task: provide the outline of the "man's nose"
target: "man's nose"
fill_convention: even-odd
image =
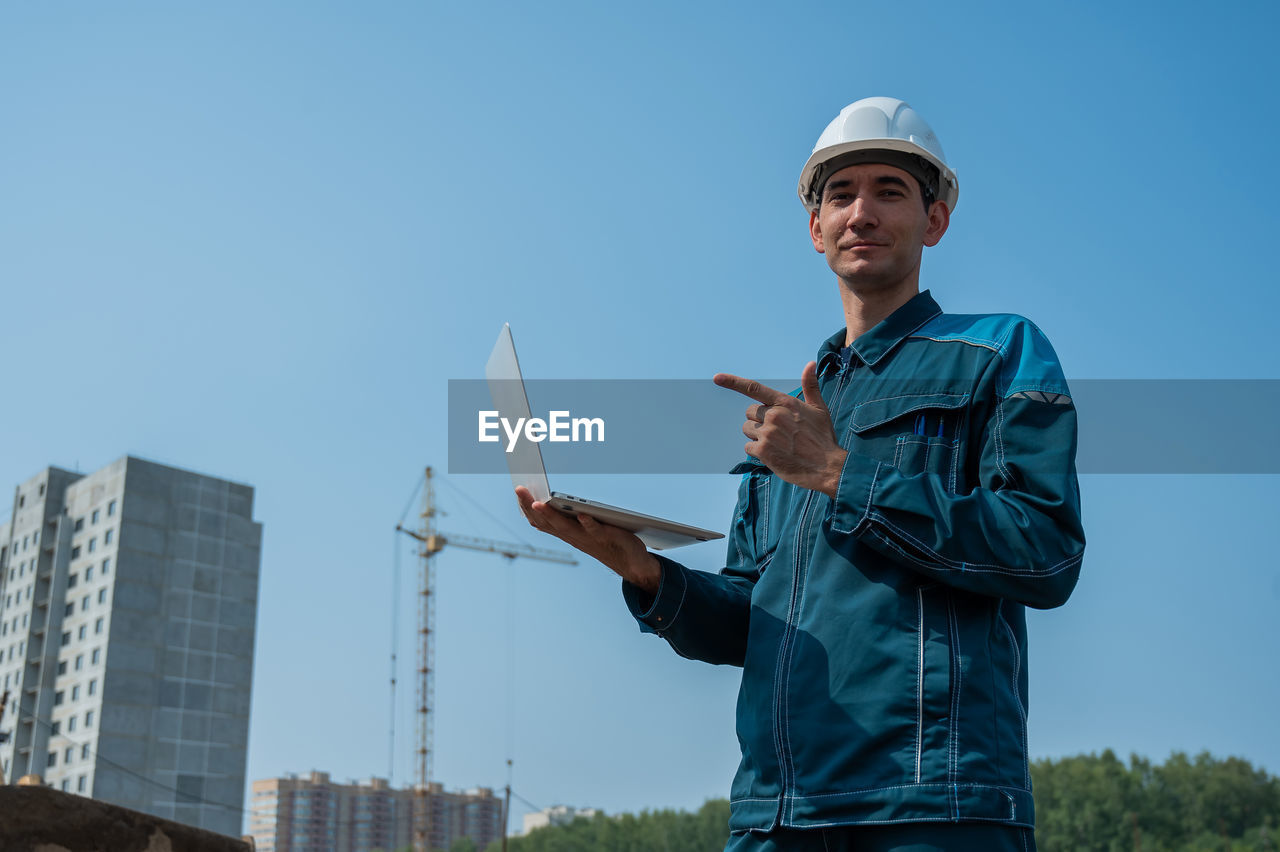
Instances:
[[[849,226],[856,229],[860,228],[875,227],[876,220],[869,204],[863,197],[856,197],[849,208]]]

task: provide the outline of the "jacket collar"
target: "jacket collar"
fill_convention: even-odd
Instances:
[[[858,337],[852,344],[853,353],[865,364],[874,365],[886,355],[902,340],[925,323],[943,312],[927,289],[917,294],[876,325]],[[819,349],[817,360],[819,374],[840,362],[840,350],[845,346],[846,329],[842,328],[825,341]]]

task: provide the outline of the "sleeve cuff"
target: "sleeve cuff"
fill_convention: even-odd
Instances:
[[[881,473],[882,463],[864,455],[848,452],[837,486],[835,499],[831,501],[826,520],[833,531],[854,535],[869,518],[875,486]]]
[[[654,553],[662,567],[662,578],[656,595],[651,595],[623,579],[622,586],[624,599],[633,616],[638,620],[641,631],[647,633],[660,633],[668,629],[678,616],[684,601],[687,584],[683,566],[667,558]]]

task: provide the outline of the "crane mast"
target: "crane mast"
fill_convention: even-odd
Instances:
[[[525,545],[470,536],[440,533],[436,526],[437,507],[435,501],[432,467],[428,466],[425,471],[422,509],[417,530],[411,530],[397,524],[396,529],[418,542],[419,584],[417,671],[418,676],[416,709],[417,737],[415,754],[417,767],[414,803],[414,852],[429,852],[431,814],[427,805],[433,743],[434,661],[435,587],[432,559],[447,546],[498,554],[509,560],[522,558],[576,565],[577,560],[564,553]],[[506,833],[504,812],[504,838]]]

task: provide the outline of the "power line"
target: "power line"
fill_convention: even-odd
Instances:
[[[508,533],[524,544],[531,544],[531,542],[522,534],[512,529],[504,522],[485,507],[483,504],[476,500],[451,482],[446,477],[440,480],[448,487],[452,489],[466,500],[470,502],[482,511],[495,523],[501,527]]]
[[[423,485],[423,479],[418,477],[414,488],[410,496],[400,517],[399,524],[402,525],[406,519],[416,500]]]
[[[515,798],[519,800],[527,806],[531,808],[535,811],[542,811],[542,808],[534,804],[513,790],[511,794]]]
[[[167,792],[173,793],[181,803],[197,803],[225,809],[242,815],[246,812],[244,808],[210,800],[181,791],[174,787],[141,774],[102,755],[94,749],[88,743],[76,741],[54,729],[52,723],[22,709],[19,704],[18,711],[19,718],[25,718],[48,730],[51,736],[60,736],[73,746],[79,748],[82,754],[87,750],[96,760],[126,774]]]
[[[241,806],[218,802],[183,792],[165,783],[141,774],[102,755],[87,743],[74,740],[64,734],[58,733],[71,746],[81,750],[88,748],[88,753],[98,761],[165,792],[175,794],[177,802],[184,804],[201,804],[220,808],[244,816],[255,817],[259,813],[252,805],[248,810]],[[322,820],[325,824],[340,828],[358,825],[368,825],[372,820],[352,819]],[[51,723],[19,708],[19,718],[26,718],[41,726],[53,734],[53,727]],[[407,791],[388,789],[390,793]],[[529,805],[528,801],[514,793],[522,801]]]

